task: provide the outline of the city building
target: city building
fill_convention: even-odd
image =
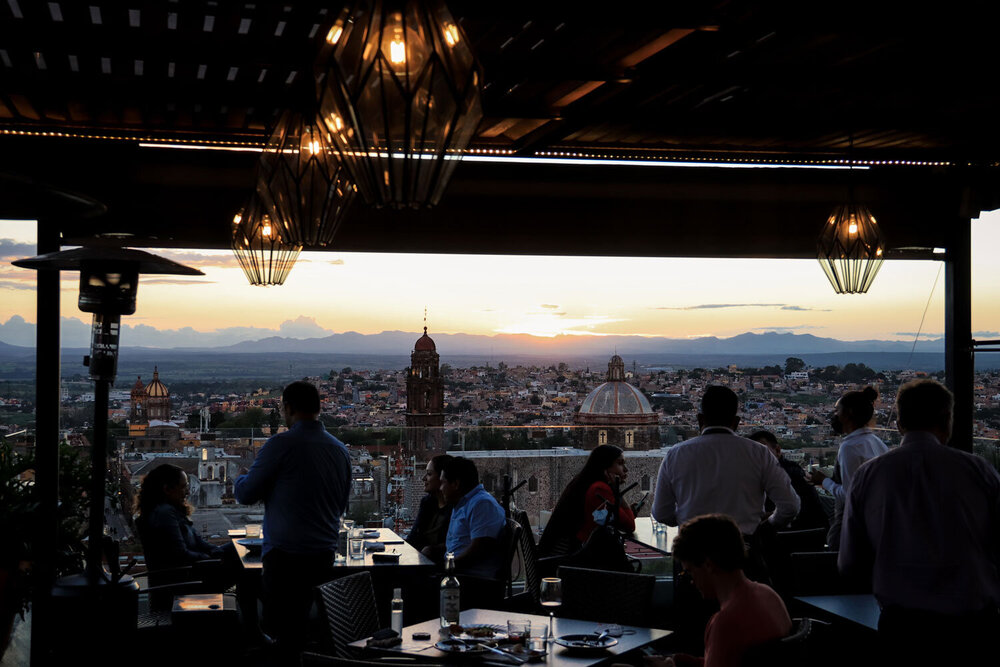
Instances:
[[[423,335],[416,341],[411,356],[411,365],[406,371],[407,408],[405,413],[407,432],[407,452],[424,456],[425,460],[443,451],[444,403],[444,387],[440,372],[440,358],[433,340],[429,337],[425,326]]]
[[[642,391],[626,381],[624,361],[616,353],[608,364],[607,380],[590,392],[581,404],[579,412],[575,416],[574,423],[585,427],[582,440],[587,449],[604,444],[610,444],[625,449],[659,449],[659,415],[652,407]]]

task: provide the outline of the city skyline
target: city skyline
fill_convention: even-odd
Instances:
[[[944,279],[941,262],[888,260],[867,295],[835,295],[815,260],[797,260],[435,255],[365,253],[304,252],[284,286],[265,288],[249,286],[230,251],[151,249],[156,253],[204,270],[205,277],[142,277],[137,312],[122,323],[164,331],[189,327],[200,332],[245,328],[250,336],[283,335],[294,338],[320,337],[342,332],[417,331],[422,325],[426,306],[430,332],[490,335],[510,333],[544,337],[621,335],[689,338],[769,331],[807,333],[844,340],[912,340],[926,308],[921,338],[940,336],[943,330]],[[10,266],[10,260],[35,254],[33,222],[0,220],[0,326],[15,316],[34,322],[34,272]],[[1000,272],[988,252],[1000,242],[1000,213],[992,212],[973,223],[973,328],[981,338],[1000,336],[1000,310],[993,306],[1000,294]],[[89,318],[77,309],[77,276],[64,272],[61,314],[89,325]]]

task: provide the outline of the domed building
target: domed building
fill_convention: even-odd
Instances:
[[[407,444],[407,452],[417,455],[425,455],[428,460],[432,456],[443,452],[444,421],[443,380],[440,375],[440,360],[434,341],[429,337],[425,325],[423,335],[416,341],[411,356],[411,366],[406,369],[407,406],[406,410]]]
[[[154,365],[154,372],[152,381],[146,386],[145,391],[147,397],[146,402],[146,416],[149,421],[157,420],[162,421],[170,421],[171,405],[169,389],[158,379],[158,369]]]
[[[591,391],[581,404],[579,411],[575,416],[575,424],[585,427],[582,440],[586,448],[591,448],[603,444],[610,444],[625,449],[655,449],[660,447],[659,432],[659,417],[641,391],[636,387],[626,382],[624,362],[620,356],[614,354],[608,365],[607,381]]]

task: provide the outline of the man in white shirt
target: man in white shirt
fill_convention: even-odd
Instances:
[[[725,386],[709,386],[703,395],[698,419],[701,435],[669,448],[660,467],[656,484],[652,514],[657,521],[673,526],[680,525],[697,516],[708,514],[725,514],[732,518],[751,545],[756,541],[750,539],[765,522],[772,528],[786,526],[797,514],[801,502],[794,490],[789,477],[766,446],[734,433],[739,424],[737,395]],[[698,592],[682,575],[675,560],[673,626],[679,643],[690,647],[689,652],[699,653],[707,619],[719,608],[703,602]],[[755,548],[748,556],[746,570],[749,577],[769,582],[761,551]],[[765,495],[775,504],[775,510],[768,516],[764,511]]]
[[[935,380],[918,380],[902,385],[897,396],[898,429],[903,435],[900,447],[863,464],[857,471],[846,504],[838,566],[845,577],[869,583],[882,608],[878,633],[892,664],[985,664],[996,659],[992,645],[1000,629],[1000,474],[981,457],[945,446],[951,434],[954,399],[948,390]]]
[[[835,503],[834,516],[827,535],[827,543],[830,550],[836,552],[839,548],[844,507],[855,472],[864,462],[888,452],[888,446],[868,427],[874,422],[874,406],[879,394],[869,385],[862,390],[846,392],[837,402],[831,418],[831,428],[835,434],[845,435],[839,448],[834,478],[829,478],[818,470],[811,473],[807,480],[822,487],[834,496]]]
[[[738,414],[738,398],[732,390],[723,386],[711,386],[706,389],[698,416],[701,435],[668,448],[659,470],[651,515],[658,521],[675,527],[696,516],[717,513],[725,514],[733,518],[745,536],[753,535],[764,519],[776,527],[786,526],[796,515],[801,504],[789,478],[766,446],[734,433],[740,421]],[[764,510],[765,495],[776,505],[773,514],[766,516]]]

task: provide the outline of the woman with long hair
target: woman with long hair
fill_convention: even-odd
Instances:
[[[224,557],[224,548],[211,546],[198,535],[188,517],[193,509],[187,501],[189,486],[187,475],[181,468],[171,464],[161,464],[143,478],[137,502],[138,517],[136,523],[148,567],[156,570],[193,565],[199,561]]]
[[[627,469],[621,448],[609,445],[600,445],[593,450],[580,473],[573,478],[561,495],[547,524],[539,543],[539,556],[545,556],[569,554],[579,549],[597,526],[614,524],[621,530],[632,533],[635,529],[634,510],[619,497],[619,486],[627,478]]]
[[[429,547],[433,548],[445,544],[453,506],[445,500],[441,490],[440,474],[446,463],[452,459],[451,455],[443,454],[434,457],[428,462],[423,479],[425,495],[421,500],[415,521],[406,539],[409,544],[419,550]]]

